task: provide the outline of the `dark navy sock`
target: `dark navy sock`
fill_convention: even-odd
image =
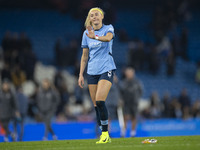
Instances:
[[[108,131],[108,113],[105,103],[105,101],[96,101],[97,106],[99,111],[102,128],[102,131]]]
[[[100,128],[101,128],[101,124],[99,111],[97,106],[95,106],[95,109],[97,122]]]

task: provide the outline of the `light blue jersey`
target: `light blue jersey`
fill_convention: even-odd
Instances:
[[[112,49],[113,39],[109,42],[104,42],[90,38],[85,34],[89,32],[86,29],[83,34],[81,47],[84,48],[88,48],[89,50],[89,56],[87,72],[90,75],[99,75],[106,72],[111,70],[115,70],[116,68],[112,55]],[[114,29],[112,25],[104,25],[98,30],[96,30],[94,31],[96,36],[105,36],[108,32],[112,32],[114,38]]]

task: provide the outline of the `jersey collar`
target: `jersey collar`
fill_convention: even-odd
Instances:
[[[99,29],[93,31],[100,31],[104,26],[104,24],[101,25],[103,26]]]

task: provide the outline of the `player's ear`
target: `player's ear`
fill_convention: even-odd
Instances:
[[[102,15],[102,21],[104,19],[104,15]]]

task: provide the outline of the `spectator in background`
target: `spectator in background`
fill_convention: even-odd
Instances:
[[[53,116],[54,116],[58,105],[60,100],[59,98],[59,94],[57,92],[53,87],[48,79],[44,79],[42,82],[42,86],[38,91],[36,100],[40,115],[41,115],[42,120],[45,124],[45,134],[43,138],[43,140],[48,140],[48,135],[49,131],[51,133],[54,140],[58,139],[54,132],[51,126],[51,120]]]
[[[172,48],[169,38],[166,36],[164,36],[159,42],[156,47],[157,51],[160,55],[161,56],[164,58],[166,58],[169,53],[170,52]]]
[[[27,36],[25,32],[21,32],[23,33],[20,33],[20,37],[19,42],[20,52],[23,52],[25,50],[32,50],[32,45],[30,40]]]
[[[26,115],[27,117],[28,104],[29,102],[28,97],[27,97],[24,95],[22,87],[18,87],[16,95],[18,107],[21,118],[20,119],[16,118],[14,122],[15,135],[16,134],[17,136],[17,126],[18,122],[20,124],[20,128],[19,139],[21,141],[23,140],[24,128],[24,122]]]
[[[126,133],[127,126],[127,122],[130,118],[131,122],[131,137],[134,137],[136,134],[136,127],[137,121],[136,119],[138,111],[138,103],[140,98],[141,98],[143,91],[141,82],[135,77],[135,71],[133,68],[129,67],[125,69],[125,78],[122,82],[118,84],[122,95],[122,99],[124,103],[124,121],[125,125],[121,132],[121,136],[124,137]]]
[[[9,63],[5,62],[4,65],[3,69],[1,71],[1,80],[3,81],[5,79],[11,80],[11,73]]]
[[[22,68],[26,74],[27,79],[29,80],[33,80],[34,78],[33,79],[35,68],[35,67],[37,60],[35,53],[31,50],[27,49],[24,49],[23,54],[20,55],[21,65]]]
[[[14,68],[16,64],[20,64],[21,59],[20,61],[19,51],[17,49],[13,49],[11,53],[10,54],[10,58],[9,62],[12,70]]]
[[[36,81],[35,84],[35,89],[33,93],[29,96],[29,101],[28,112],[28,116],[32,117],[33,118],[37,121],[40,121],[41,119],[39,115],[39,112],[37,104],[37,94],[39,90],[39,88],[40,88],[38,83]]]
[[[34,71],[36,62],[37,62],[37,59],[33,51],[32,50],[32,45],[30,39],[27,37],[26,33],[22,32],[20,35],[19,44],[19,49],[18,53],[19,57],[19,61],[21,68],[22,69],[23,69],[26,74],[26,78],[29,80],[33,80]]]
[[[160,99],[157,92],[155,91],[154,91],[151,96],[150,99],[150,114],[151,118],[160,118],[161,117],[162,107],[160,101]]]
[[[11,73],[11,75],[12,81],[15,87],[18,87],[22,85],[26,80],[26,75],[24,71],[22,70],[21,69],[20,65],[16,64],[18,65],[15,65],[14,69]]]
[[[192,106],[192,111],[191,111],[194,118],[200,118],[200,99],[197,99]]]
[[[59,103],[58,108],[56,114],[62,113],[64,110],[65,105],[68,103],[69,99],[69,95],[68,90],[65,79],[63,76],[62,72],[60,71],[58,71],[55,76],[54,79],[54,84],[59,93],[60,97],[60,105]]]
[[[171,98],[169,93],[167,92],[166,92],[163,97],[162,100],[163,104],[163,108],[162,115],[163,117],[168,118],[170,117],[170,102]]]
[[[12,52],[13,50],[17,50],[19,53],[20,48],[19,41],[19,34],[16,32],[15,31],[12,35],[11,41],[10,45],[11,43],[11,48]]]
[[[32,47],[30,39],[27,37],[26,33],[22,32],[19,38],[19,34],[17,33],[13,33],[13,36],[8,30],[5,35],[2,42],[3,47],[4,51],[4,57],[5,63],[9,64],[10,68],[11,69],[15,68],[16,63],[17,64],[20,64],[20,66],[25,72],[28,80],[29,79],[33,79],[34,70],[35,66],[37,60],[35,55],[32,50]]]
[[[181,108],[183,115],[182,117],[185,119],[187,119],[190,115],[190,113],[191,101],[186,88],[183,88],[180,95],[178,100],[181,105]]]
[[[19,118],[20,116],[17,106],[16,97],[15,93],[11,90],[10,84],[8,80],[4,80],[1,87],[0,92],[0,121],[5,131],[5,134],[4,141],[7,142],[9,141],[8,136],[11,135],[13,141],[15,141],[15,134],[10,132],[9,128],[9,124],[10,122],[15,116]]]
[[[181,105],[176,97],[173,97],[171,102],[170,103],[170,118],[181,118],[182,116],[182,114]]]

